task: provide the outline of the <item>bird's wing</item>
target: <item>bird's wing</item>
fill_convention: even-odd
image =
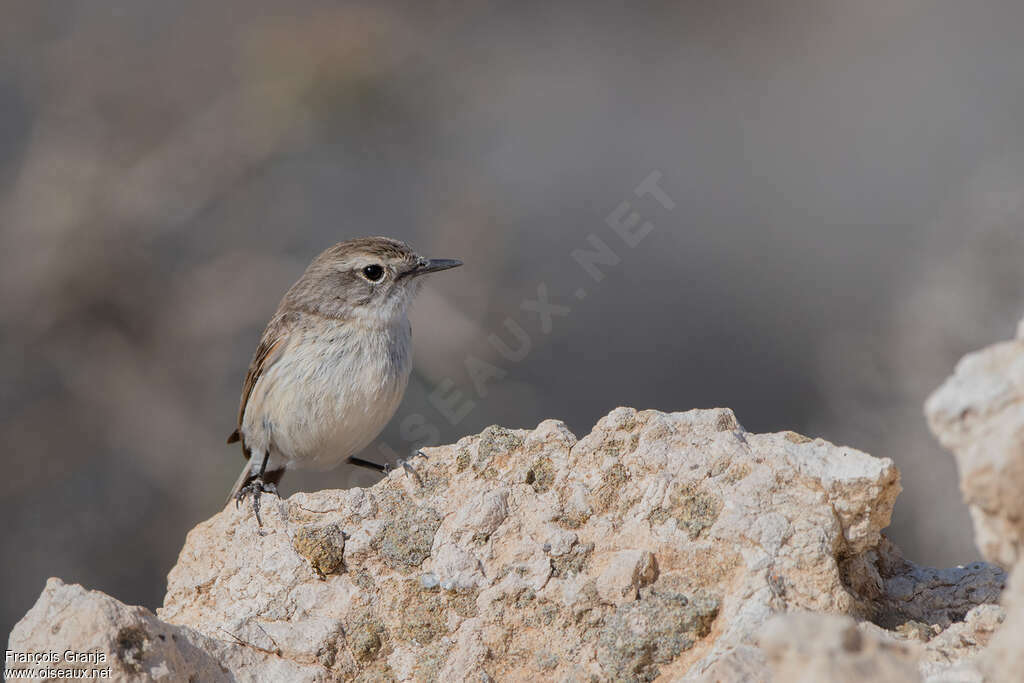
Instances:
[[[228,438],[227,443],[231,444],[240,440],[242,424],[246,408],[251,395],[257,383],[263,374],[280,358],[285,346],[286,333],[298,316],[293,312],[277,314],[266,327],[248,370],[242,390],[236,428]]]

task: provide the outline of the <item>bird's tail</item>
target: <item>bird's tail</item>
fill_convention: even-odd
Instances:
[[[252,473],[252,465],[250,460],[246,460],[243,468],[238,478],[232,488],[226,503],[230,503],[236,496],[240,490],[245,484]]]

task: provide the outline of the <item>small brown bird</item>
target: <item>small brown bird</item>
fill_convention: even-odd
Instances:
[[[386,472],[387,466],[352,457],[372,442],[393,416],[405,392],[411,368],[411,326],[406,313],[421,283],[420,276],[462,265],[457,259],[424,259],[403,242],[384,237],[372,237],[341,242],[320,253],[285,295],[263,333],[244,382],[236,428],[227,443],[241,442],[247,462],[230,494],[236,503],[251,493],[256,520],[259,524],[260,493],[276,493],[276,486],[287,469],[328,470],[347,460],[352,464]]]

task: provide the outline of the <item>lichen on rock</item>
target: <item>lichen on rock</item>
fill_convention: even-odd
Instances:
[[[340,525],[335,523],[324,525],[305,525],[296,529],[292,541],[297,553],[309,560],[311,566],[321,578],[342,570],[344,565],[344,553],[345,535]]]
[[[429,556],[434,535],[441,522],[441,517],[436,510],[414,504],[408,496],[387,491],[382,504],[383,522],[378,533],[373,540],[374,546],[389,567],[408,572],[417,567]]]
[[[718,612],[719,599],[703,596],[692,599],[677,593],[651,593],[638,600],[621,605],[604,619],[597,637],[598,660],[604,672],[614,680],[652,681],[660,674],[659,665],[669,663],[708,634],[711,624]]]

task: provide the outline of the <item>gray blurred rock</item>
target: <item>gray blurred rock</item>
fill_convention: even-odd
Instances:
[[[726,408],[672,414],[618,408],[578,441],[562,423],[548,419],[532,431],[491,427],[454,445],[429,450],[430,459],[417,463],[422,484],[398,471],[370,488],[297,494],[286,500],[264,499],[264,528],[257,527],[249,506],[231,506],[192,530],[168,579],[167,599],[150,628],[177,629],[236,678],[259,681],[392,678],[400,680],[465,680],[485,674],[495,680],[671,679],[744,680],[767,673],[766,662],[784,672],[799,658],[819,663],[810,671],[839,673],[865,666],[882,678],[950,672],[978,650],[990,619],[972,609],[996,599],[1004,581],[1002,570],[982,563],[949,570],[924,569],[905,560],[883,534],[901,485],[892,461],[792,433],[748,434]],[[964,636],[931,658],[924,640],[951,629]],[[773,615],[787,611],[833,613],[846,617],[792,616],[794,623],[762,630]],[[45,627],[46,592],[25,621]],[[44,635],[17,638],[18,647],[42,646]],[[858,634],[859,650],[844,649],[849,633]]]
[[[955,454],[960,474],[960,485],[974,522],[977,546],[986,559],[1011,569],[1021,558],[1021,550],[1024,545],[1024,321],[1017,338],[965,356],[958,364],[954,373],[927,401],[925,411],[931,428],[943,445]]]

